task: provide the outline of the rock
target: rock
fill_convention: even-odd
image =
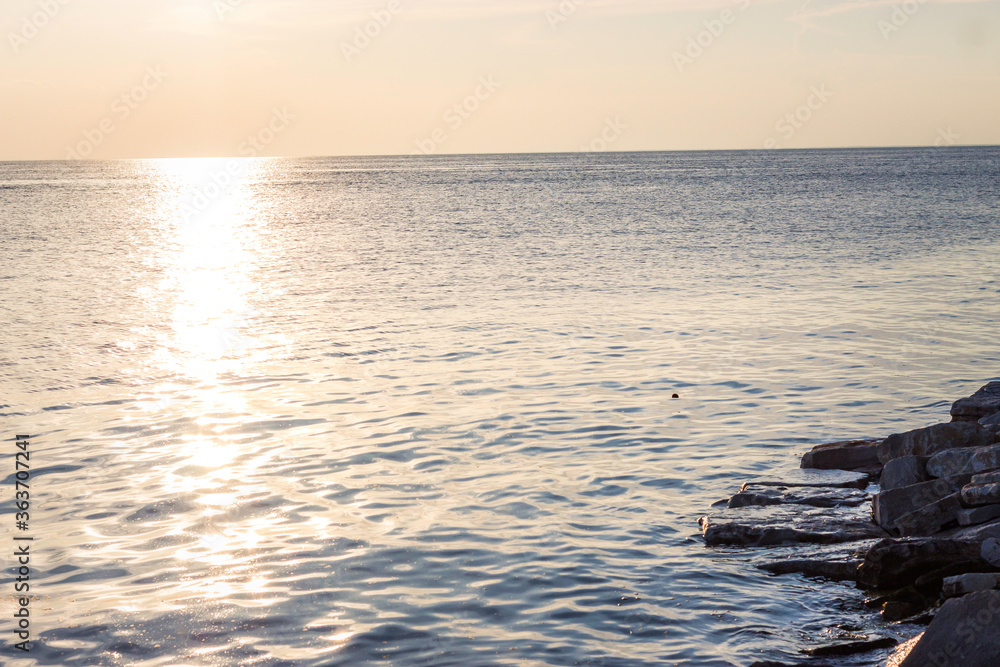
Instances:
[[[899,622],[913,617],[924,612],[928,606],[922,602],[918,603],[903,601],[890,601],[885,603],[880,614],[885,622]]]
[[[940,536],[951,539],[968,540],[974,541],[980,544],[991,538],[1000,539],[1000,521],[994,521],[983,525],[967,527],[962,527],[946,532]]]
[[[938,453],[927,462],[927,473],[936,478],[947,477],[960,474],[978,474],[1000,470],[1000,445],[977,448],[967,448],[951,450]]]
[[[985,428],[995,433],[1000,432],[1000,412],[999,412],[990,416],[980,419],[978,423]]]
[[[958,521],[959,512],[963,509],[961,500],[962,494],[956,493],[902,516],[897,520],[895,526],[903,537],[930,536],[941,531],[947,525]]]
[[[926,457],[914,456],[905,456],[893,460],[887,463],[883,470],[880,483],[882,491],[887,491],[924,482],[930,479],[926,471],[926,462],[930,459]]]
[[[876,523],[887,530],[895,530],[897,520],[903,516],[958,492],[971,480],[971,475],[962,475],[950,478],[931,481],[878,493],[873,497],[873,517]]]
[[[898,663],[901,667],[951,666],[958,667],[996,667],[1000,649],[1000,591],[986,591],[948,600],[923,635],[902,662]]]
[[[894,459],[906,456],[930,456],[950,449],[988,446],[995,442],[996,434],[975,423],[955,422],[936,425],[890,436],[878,447],[879,458],[883,465]]]
[[[777,506],[773,507],[749,507],[734,511],[730,510],[700,520],[704,539],[709,546],[780,546],[796,544],[834,544],[886,537],[885,532],[856,513],[844,509],[804,510],[797,506]]]
[[[898,645],[898,640],[891,638],[881,638],[877,639],[837,644],[810,649],[803,650],[802,653],[815,657],[846,656],[869,652],[881,649],[892,648]]]
[[[1000,588],[1000,574],[990,573],[972,573],[943,579],[943,594],[946,599],[967,595],[972,593]]]
[[[981,559],[987,563],[995,567],[1000,568],[1000,540],[993,538],[991,538],[984,541],[981,548]]]
[[[800,467],[804,469],[845,470],[850,471],[880,466],[877,447],[881,440],[853,440],[819,445],[803,456]]]
[[[982,506],[1000,503],[1000,484],[970,485],[964,487],[961,493],[962,502],[969,506],[974,507]]]
[[[870,495],[862,491],[855,489],[812,487],[797,487],[798,490],[783,489],[779,487],[764,487],[756,491],[749,491],[738,493],[731,498],[726,506],[730,509],[751,506],[767,506],[787,504],[807,505],[814,507],[857,507],[866,503],[871,499]]]
[[[1000,413],[1000,382],[991,382],[969,397],[960,399],[953,404],[951,411],[953,422],[976,422],[985,417]]]
[[[958,560],[938,569],[920,576],[914,581],[913,588],[922,595],[935,600],[939,599],[946,579],[967,574],[992,573],[993,567],[979,559],[974,560]]]
[[[760,565],[759,568],[772,574],[778,575],[791,574],[801,574],[808,577],[818,577],[836,581],[856,581],[857,569],[862,561],[834,562],[815,560],[789,560]]]
[[[792,469],[782,473],[782,479],[772,479],[764,478],[745,483],[740,492],[762,487],[827,487],[864,489],[868,487],[872,477],[866,473],[832,470],[826,471],[802,469]]]
[[[918,577],[958,562],[979,560],[982,543],[971,539],[967,540],[936,538],[910,538],[899,540],[890,539],[881,541],[869,550],[858,570],[858,582],[862,587],[870,589],[894,589],[913,583]]]
[[[958,521],[961,526],[975,526],[1000,518],[1000,505],[989,505],[987,506],[961,510],[958,515]]]
[[[993,472],[989,473],[974,475],[970,483],[975,485],[986,484],[993,484],[1000,483],[1000,472]]]

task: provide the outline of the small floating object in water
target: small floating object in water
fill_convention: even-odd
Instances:
[[[675,392],[672,396],[673,399],[678,399],[681,397],[677,394]]]

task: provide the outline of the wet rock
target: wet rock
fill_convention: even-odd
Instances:
[[[961,499],[967,505],[973,507],[983,506],[1000,503],[1000,484],[970,485],[964,487],[961,493]]]
[[[841,470],[852,471],[862,469],[868,469],[880,466],[877,447],[881,440],[853,440],[820,445],[804,455],[801,462],[801,468],[806,469]]]
[[[979,448],[957,449],[938,453],[927,462],[927,473],[936,478],[947,477],[960,474],[980,474],[1000,470],[1000,445]]]
[[[961,494],[956,493],[902,516],[897,520],[895,526],[901,535],[905,537],[930,536],[939,532],[947,525],[958,522],[958,516],[962,509]]]
[[[925,506],[939,501],[946,497],[959,492],[971,479],[971,475],[962,475],[945,479],[940,479],[878,493],[873,498],[872,514],[876,523],[886,530],[895,530],[898,519]]]
[[[894,601],[889,601],[884,604],[881,613],[883,620],[887,622],[897,622],[912,618],[926,611],[928,605],[924,602]]]
[[[1000,588],[1000,574],[992,573],[971,573],[944,579],[942,594],[947,599],[958,597],[981,591],[987,591]]]
[[[980,559],[982,541],[938,538],[909,538],[897,540],[890,539],[881,541],[870,549],[858,570],[858,584],[869,589],[895,589],[911,584],[919,577],[958,562],[974,562]]]
[[[752,506],[769,506],[787,504],[793,504],[827,508],[838,507],[857,507],[869,502],[871,495],[856,489],[812,487],[797,487],[790,490],[786,488],[776,487],[764,487],[754,491],[747,491],[736,494],[729,500],[727,507],[731,509]]]
[[[704,539],[709,546],[782,546],[796,544],[836,544],[885,537],[887,533],[855,512],[844,509],[815,509],[805,510],[799,507],[776,506],[772,507],[749,507],[736,510],[729,510],[700,520]]]
[[[961,526],[975,526],[1000,518],[1000,504],[961,510],[958,515],[958,521]]]
[[[1000,653],[1000,591],[987,591],[948,600],[920,639],[905,658],[899,663],[900,667],[926,667],[934,665],[943,665],[967,667],[997,667],[997,657]]]
[[[880,461],[885,464],[892,460],[905,456],[931,456],[950,449],[988,446],[995,442],[996,435],[976,423],[954,422],[945,423],[890,436],[878,447]]]
[[[834,562],[816,560],[789,560],[760,565],[759,568],[772,574],[778,575],[793,574],[801,574],[808,577],[818,577],[836,581],[856,581],[857,571],[861,561]]]
[[[926,457],[914,456],[904,456],[891,461],[884,466],[880,482],[882,491],[887,491],[928,481],[930,478],[926,471],[926,462],[930,459]]]
[[[765,487],[782,487],[786,488],[799,487],[824,487],[866,489],[871,481],[871,477],[868,473],[833,470],[792,469],[784,472],[781,479],[772,479],[764,478],[745,483],[740,492]]]
[[[815,657],[849,656],[897,646],[898,640],[891,638],[879,638],[867,640],[836,644],[810,649],[803,650],[802,653]]]
[[[976,422],[985,417],[1000,413],[1000,382],[991,382],[969,397],[960,399],[953,404],[951,411],[953,422]]]

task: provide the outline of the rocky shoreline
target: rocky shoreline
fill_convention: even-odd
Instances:
[[[886,663],[891,667],[995,667],[1000,664],[1000,382],[991,382],[973,395],[953,403],[950,421],[876,440],[856,440],[820,445],[802,457],[801,469],[780,479],[761,479],[746,483],[733,497],[716,504],[721,510],[699,520],[706,544],[711,547],[735,546],[760,548],[796,546],[804,551],[802,558],[771,561],[759,567],[775,575],[798,574],[854,583],[868,595],[865,605],[888,622],[927,625],[926,632],[900,645]],[[897,646],[896,638],[864,636],[802,652],[813,658],[859,654]],[[751,667],[791,667],[772,662],[759,662]],[[801,663],[817,667],[821,662]]]

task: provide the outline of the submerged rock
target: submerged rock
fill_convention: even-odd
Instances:
[[[942,452],[932,457],[927,464],[927,472],[932,476],[938,478],[962,474],[978,474],[991,472],[1000,469],[1000,445],[986,447],[957,449]]]
[[[884,466],[880,483],[882,491],[887,491],[928,481],[930,478],[926,470],[926,464],[929,458],[918,456],[904,456],[891,461]]]
[[[784,546],[796,544],[834,544],[886,537],[886,533],[856,512],[835,508],[820,510],[816,509],[804,510],[799,507],[783,506],[769,507],[750,507],[728,511],[700,519],[704,539],[709,546]]]
[[[816,648],[803,650],[802,653],[815,657],[849,656],[881,649],[892,648],[898,645],[898,640],[891,638],[880,638],[874,639],[829,645]]]
[[[897,664],[901,667],[926,667],[934,665],[969,667],[996,667],[1000,653],[1000,591],[986,591],[948,600],[943,606],[923,635],[914,645],[905,659],[891,664]]]
[[[969,397],[960,399],[953,404],[951,411],[953,422],[975,422],[985,417],[1000,413],[1000,382],[991,382]]]
[[[728,502],[727,507],[731,509],[752,506],[769,506],[787,504],[793,504],[824,508],[841,507],[858,507],[868,502],[871,498],[870,494],[854,489],[831,487],[795,487],[791,489],[779,487],[764,487],[759,489],[741,492],[733,496]]]
[[[804,469],[842,470],[854,471],[862,469],[866,470],[880,467],[877,448],[882,440],[852,440],[819,445],[803,456],[800,467]]]
[[[871,484],[871,477],[869,473],[833,470],[794,469],[784,472],[781,479],[773,478],[763,478],[746,483],[741,487],[741,492],[764,487],[821,487],[865,489]]]
[[[971,481],[971,475],[962,475],[944,479],[940,479],[881,492],[875,495],[873,499],[872,516],[878,525],[887,530],[895,530],[897,522],[900,518],[961,491],[963,487]]]
[[[757,567],[774,575],[799,574],[810,577],[818,577],[836,581],[856,581],[857,575],[857,570],[860,565],[861,561],[834,562],[819,560],[789,560],[763,564]]]
[[[952,449],[989,446],[995,442],[995,434],[976,423],[953,422],[939,424],[899,434],[890,435],[878,448],[880,461],[885,464],[895,459],[907,456],[932,456],[940,452]]]

